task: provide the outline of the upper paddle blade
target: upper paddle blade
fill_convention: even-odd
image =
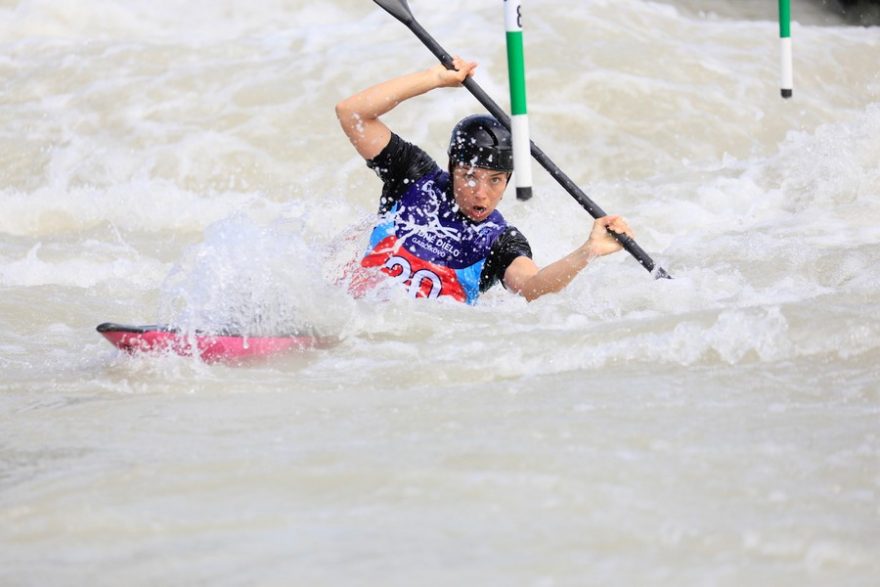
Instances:
[[[409,25],[415,20],[406,0],[374,0],[374,2],[384,9],[390,14],[405,24]]]

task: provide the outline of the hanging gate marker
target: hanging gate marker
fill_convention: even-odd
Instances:
[[[525,74],[521,0],[504,0],[507,54],[511,110],[511,127],[514,161],[514,170],[517,199],[528,200],[532,195],[532,183],[530,137],[527,111]]]
[[[786,99],[792,97],[793,93],[793,62],[791,36],[790,32],[791,16],[791,0],[779,0],[779,20],[781,51],[781,96]]]

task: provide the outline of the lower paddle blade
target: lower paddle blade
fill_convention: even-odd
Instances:
[[[659,266],[657,266],[652,273],[655,279],[674,279],[666,270]]]

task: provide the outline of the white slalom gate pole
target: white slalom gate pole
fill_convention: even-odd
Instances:
[[[525,74],[521,0],[504,0],[507,53],[511,109],[511,126],[514,160],[514,170],[517,199],[528,200],[532,195],[531,150],[527,110]]]
[[[779,0],[779,19],[781,50],[781,96],[786,99],[792,97],[793,93],[793,61],[791,37],[790,31],[791,11],[791,0]]]

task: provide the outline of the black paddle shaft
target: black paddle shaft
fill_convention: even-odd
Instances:
[[[413,16],[406,0],[375,0],[373,1],[408,27],[416,36],[438,59],[447,69],[454,69],[452,56],[429,34]],[[531,140],[530,149],[533,158],[538,161],[565,190],[594,218],[601,218],[607,214],[594,202]],[[656,278],[670,278],[669,274],[661,267],[657,266],[648,254],[629,236],[609,230],[608,232],[648,271],[653,273]],[[508,116],[488,94],[471,78],[467,78],[462,84],[487,110],[509,130],[511,121]]]

